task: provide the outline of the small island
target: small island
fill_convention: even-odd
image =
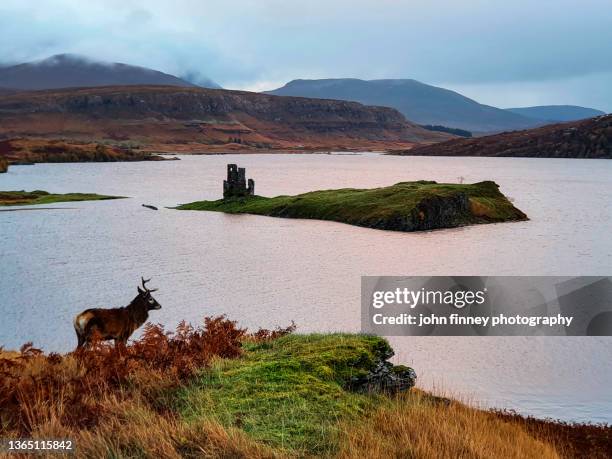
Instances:
[[[175,209],[214,211],[230,213],[244,213],[277,217],[314,219],[334,221],[370,228],[408,232],[457,227],[467,225],[528,220],[527,216],[513,205],[499,190],[499,186],[493,180],[470,184],[444,184],[431,181],[402,182],[391,186],[371,189],[355,189],[351,188],[310,192],[293,196],[262,197],[253,194],[254,183],[251,179],[247,187],[243,168],[237,169],[235,165],[228,165],[228,179],[224,181],[224,198],[216,201],[201,201],[180,205]]]
[[[113,196],[101,195],[90,193],[79,193],[57,194],[52,194],[45,191],[37,190],[29,192],[23,191],[0,191],[0,206],[36,205],[43,204],[49,204],[61,202],[66,202],[119,199],[125,198],[120,196]]]

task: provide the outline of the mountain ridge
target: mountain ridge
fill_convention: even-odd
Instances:
[[[186,80],[170,74],[144,67],[115,62],[108,62],[87,58],[89,57],[73,54],[57,54],[41,60],[0,67],[0,87],[15,90],[36,90],[107,86],[112,85],[135,85],[156,84],[191,87],[197,85]],[[211,85],[219,86],[209,80]]]
[[[426,84],[413,79],[391,79],[363,80],[355,78],[334,78],[330,79],[309,80],[305,79],[293,80],[282,87],[264,93],[277,95],[298,96],[344,100],[352,100],[369,105],[389,106],[398,110],[409,120],[422,125],[440,125],[452,128],[458,128],[479,133],[530,128],[543,123],[496,107],[485,105],[451,90]]]
[[[504,109],[506,110],[524,116],[551,122],[560,122],[577,121],[607,114],[605,112],[592,108],[573,105],[542,105],[540,106],[534,106],[510,108]]]

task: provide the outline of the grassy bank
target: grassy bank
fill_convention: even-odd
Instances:
[[[250,333],[223,317],[205,320],[204,326],[195,329],[183,324],[171,335],[158,326],[147,326],[143,338],[130,344],[125,355],[118,355],[112,348],[97,343],[94,350],[75,354],[44,354],[28,345],[18,353],[0,353],[0,433],[2,437],[71,438],[77,443],[77,457],[237,457],[260,458],[316,456],[349,458],[408,457],[412,458],[467,457],[555,458],[560,457],[605,457],[611,453],[610,428],[593,426],[589,432],[551,422],[548,428],[517,417],[471,408],[452,400],[436,397],[414,389],[395,396],[358,390],[356,384],[390,353],[389,345],[382,338],[360,335],[291,335],[291,329]]]
[[[441,184],[429,181],[399,183],[392,186],[372,189],[347,189],[316,191],[293,196],[281,196],[270,198],[257,196],[213,201],[200,201],[178,206],[178,210],[194,210],[217,211],[231,213],[245,213],[278,217],[329,220],[372,228],[402,231],[414,231],[453,227],[471,224],[514,221],[527,219],[526,215],[514,206],[499,190],[498,185],[490,181],[473,184]]]
[[[43,204],[48,204],[62,202],[69,202],[82,201],[99,200],[120,199],[124,197],[101,195],[90,193],[79,193],[57,194],[52,194],[45,191],[37,190],[32,192],[20,191],[0,191],[0,206],[34,205]]]
[[[239,427],[256,440],[281,449],[306,454],[328,454],[336,449],[339,438],[339,421],[357,419],[384,401],[381,397],[347,390],[353,380],[373,369],[389,349],[388,344],[380,338],[351,335],[290,335],[273,341],[249,344],[242,359],[222,361],[201,376],[181,393],[181,413],[188,421],[206,417],[227,427]]]

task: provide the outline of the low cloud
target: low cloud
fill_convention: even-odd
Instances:
[[[95,2],[71,0],[43,0],[35,2],[4,0],[0,5],[0,54],[4,63],[30,61],[58,53],[77,53],[100,59],[142,65],[178,75],[197,75],[210,78],[225,87],[260,88],[271,82],[284,82],[296,78],[342,77],[375,78],[413,78],[426,82],[469,88],[476,99],[491,98],[486,88],[504,88],[504,97],[527,98],[526,87],[538,88],[538,94],[547,100],[559,97],[558,103],[590,101],[589,88],[581,88],[576,83],[612,73],[612,27],[612,8],[607,0],[555,0],[502,2],[436,0],[429,2],[390,0],[353,0],[290,2],[275,0],[234,0],[220,1],[176,0],[169,2],[158,0],[110,0]],[[598,107],[612,111],[612,94],[604,90]]]

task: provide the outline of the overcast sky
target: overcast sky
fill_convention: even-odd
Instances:
[[[295,78],[356,77],[365,79],[386,78],[411,78],[457,90],[481,102],[503,107],[548,104],[577,104],[612,112],[612,2],[608,0],[421,0],[223,0],[101,0],[0,0],[0,62],[5,63],[29,61],[60,53],[77,53],[100,59],[142,65],[175,74],[199,73],[213,79],[224,87],[257,90],[273,89]]]

